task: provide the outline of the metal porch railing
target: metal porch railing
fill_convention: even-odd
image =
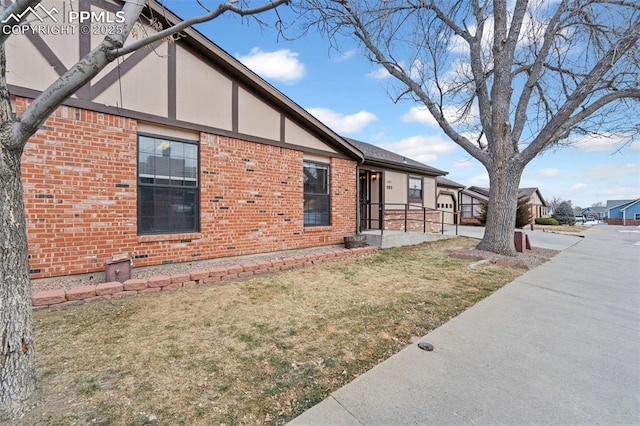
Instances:
[[[360,202],[360,222],[359,231],[370,230],[379,230],[383,236],[385,229],[385,222],[404,221],[403,232],[416,232],[414,231],[409,231],[409,223],[415,222],[422,223],[422,232],[427,233],[427,224],[434,224],[439,225],[440,233],[444,235],[445,231],[445,213],[453,215],[455,228],[455,235],[458,235],[459,212],[453,212],[430,208],[419,205],[408,203],[382,203]],[[428,217],[427,213],[439,212],[440,220],[435,222]],[[386,212],[392,212],[396,213],[403,210],[403,217],[385,217]],[[422,219],[410,217],[422,211]],[[378,214],[377,218],[372,217],[373,208],[377,209]],[[377,224],[377,228],[372,226],[373,223]],[[394,206],[401,208],[394,209]]]

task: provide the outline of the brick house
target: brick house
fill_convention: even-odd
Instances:
[[[443,215],[436,209],[437,187],[436,178],[448,173],[368,143],[353,139],[345,139],[364,154],[364,163],[358,167],[359,230],[381,229],[388,230],[404,230],[406,221],[407,231],[418,231],[422,232],[426,218],[431,224],[427,231],[437,231]],[[408,221],[404,220],[406,214]]]
[[[32,279],[104,271],[105,263],[115,254],[125,253],[132,257],[136,267],[341,243],[357,231],[357,165],[363,161],[362,153],[194,29],[186,29],[183,38],[174,43],[156,43],[153,49],[141,49],[107,68],[58,108],[28,143],[23,156],[23,181]],[[53,35],[33,34],[13,35],[7,46],[7,79],[17,113],[96,44],[98,39],[79,32]],[[169,11],[151,0],[146,15],[160,17],[163,26],[180,20]],[[114,13],[119,9],[107,2],[98,0],[79,4],[95,12]],[[58,0],[44,1],[46,7],[56,6]]]
[[[608,200],[607,203],[607,223],[610,225],[640,226],[640,198],[632,200]]]

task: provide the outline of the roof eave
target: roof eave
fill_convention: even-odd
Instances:
[[[412,166],[407,164],[399,164],[395,162],[381,160],[379,159],[374,159],[370,157],[365,157],[364,161],[364,165],[369,165],[388,168],[394,169],[396,170],[417,173],[425,175],[434,176],[443,176],[449,173],[444,171],[436,169],[429,170],[421,168],[416,166]]]

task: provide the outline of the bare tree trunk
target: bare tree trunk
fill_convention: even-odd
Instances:
[[[22,148],[7,148],[13,144],[5,143],[11,139],[11,122],[5,121],[0,128],[0,419],[8,419],[18,417],[29,408],[29,401],[35,389],[34,349],[32,325],[32,314],[26,227],[24,215],[23,194],[20,165]],[[2,102],[0,109],[6,108],[7,104]]]
[[[5,54],[4,44],[0,44],[0,420],[16,418],[29,409],[30,405],[29,401],[35,390],[34,346],[33,339],[31,297],[26,226],[23,201],[23,189],[21,175],[21,158],[25,141],[19,141],[13,134],[13,127],[15,120],[6,83]]]
[[[516,254],[513,236],[515,229],[518,195],[518,189],[523,169],[510,165],[505,167],[497,167],[493,170],[488,170],[490,178],[490,193],[487,211],[487,216],[485,232],[483,238],[478,245],[478,249],[511,256]]]

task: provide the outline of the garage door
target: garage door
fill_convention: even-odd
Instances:
[[[444,222],[447,224],[454,224],[455,201],[453,195],[449,194],[439,194],[437,201],[437,209],[445,212],[444,215]]]

